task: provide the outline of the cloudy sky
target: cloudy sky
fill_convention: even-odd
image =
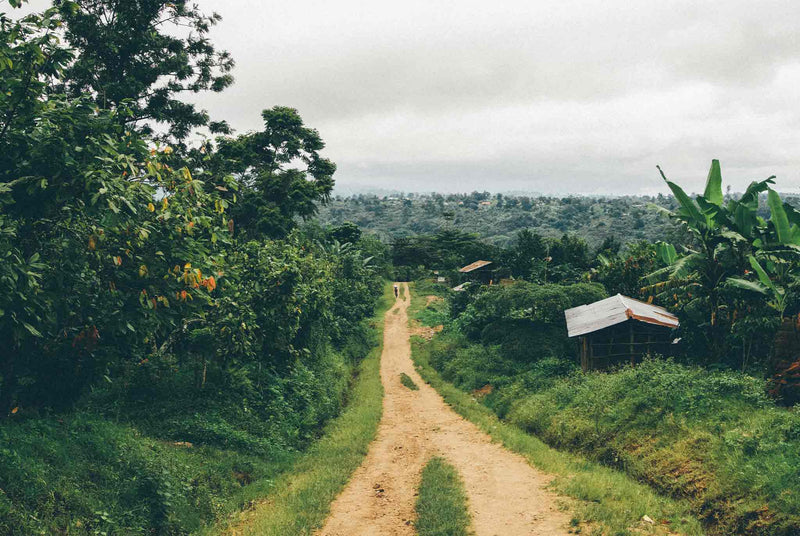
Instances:
[[[327,144],[326,155],[338,164],[337,181],[343,187],[369,187],[415,191],[523,190],[550,193],[647,193],[665,190],[655,167],[659,163],[669,176],[692,190],[700,190],[712,157],[721,159],[725,181],[739,191],[751,180],[776,174],[781,191],[800,190],[800,3],[795,0],[654,1],[490,0],[405,0],[401,2],[341,0],[197,0],[204,9],[224,16],[211,35],[220,48],[228,49],[237,61],[235,85],[224,93],[198,96],[198,101],[216,118],[226,118],[238,132],[259,128],[259,110],[276,105],[297,107],[307,124],[318,129]]]

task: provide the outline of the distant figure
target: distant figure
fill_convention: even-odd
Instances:
[[[399,287],[396,283],[394,286],[394,293],[396,298],[398,298],[399,294]]]

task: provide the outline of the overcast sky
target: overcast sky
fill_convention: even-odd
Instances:
[[[205,11],[216,11],[224,17],[211,35],[218,47],[229,50],[237,61],[235,86],[220,94],[199,95],[198,101],[216,119],[226,119],[239,132],[260,128],[259,110],[276,105],[297,107],[307,124],[318,129],[328,146],[324,154],[338,164],[337,182],[346,188],[361,186],[416,191],[524,190],[551,193],[646,193],[666,191],[655,167],[659,163],[671,178],[693,190],[701,190],[711,158],[721,159],[725,182],[740,191],[751,180],[777,174],[779,190],[796,192],[800,187],[800,3],[796,0],[653,1],[407,0],[400,2],[340,0],[197,0]]]

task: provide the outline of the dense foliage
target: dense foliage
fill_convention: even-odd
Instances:
[[[566,233],[576,234],[584,238],[592,250],[598,248],[607,237],[615,237],[627,240],[657,240],[672,236],[678,228],[668,224],[648,206],[652,204],[675,209],[675,201],[670,196],[629,196],[608,198],[571,196],[567,197],[509,195],[474,192],[470,194],[395,194],[387,195],[359,194],[346,197],[335,196],[329,204],[320,210],[320,220],[331,225],[351,221],[366,230],[373,231],[386,241],[418,235],[432,235],[446,228],[454,228],[476,235],[486,242],[494,245],[507,246],[513,242],[518,231],[525,228],[533,229],[544,236],[557,238]]]
[[[343,406],[354,365],[375,344],[367,325],[381,289],[386,247],[368,236],[352,236],[342,245],[343,229],[297,228],[295,219],[311,216],[333,187],[334,164],[319,155],[325,144],[291,107],[264,110],[265,131],[222,138],[193,147],[163,141],[184,139],[190,128],[208,123],[206,115],[177,99],[182,91],[220,90],[230,83],[228,55],[216,52],[205,36],[216,19],[185,2],[125,2],[98,0],[89,2],[58,1],[52,9],[16,20],[0,13],[0,229],[0,438],[0,532],[11,534],[50,533],[183,533],[215,518],[235,489],[270,474],[293,452],[304,447]],[[168,124],[169,135],[152,137],[153,122]],[[168,24],[192,27],[189,36],[174,35]]]

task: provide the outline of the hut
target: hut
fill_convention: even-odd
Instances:
[[[663,308],[618,294],[604,300],[566,310],[565,314],[569,338],[578,337],[582,369],[586,371],[591,370],[600,370],[623,363],[635,364],[644,355],[650,353],[668,353],[673,342],[673,330],[680,326],[677,317]]]
[[[459,269],[460,273],[464,274],[468,281],[476,281],[485,284],[490,284],[492,280],[492,269],[487,267],[492,264],[492,261],[479,260]]]

